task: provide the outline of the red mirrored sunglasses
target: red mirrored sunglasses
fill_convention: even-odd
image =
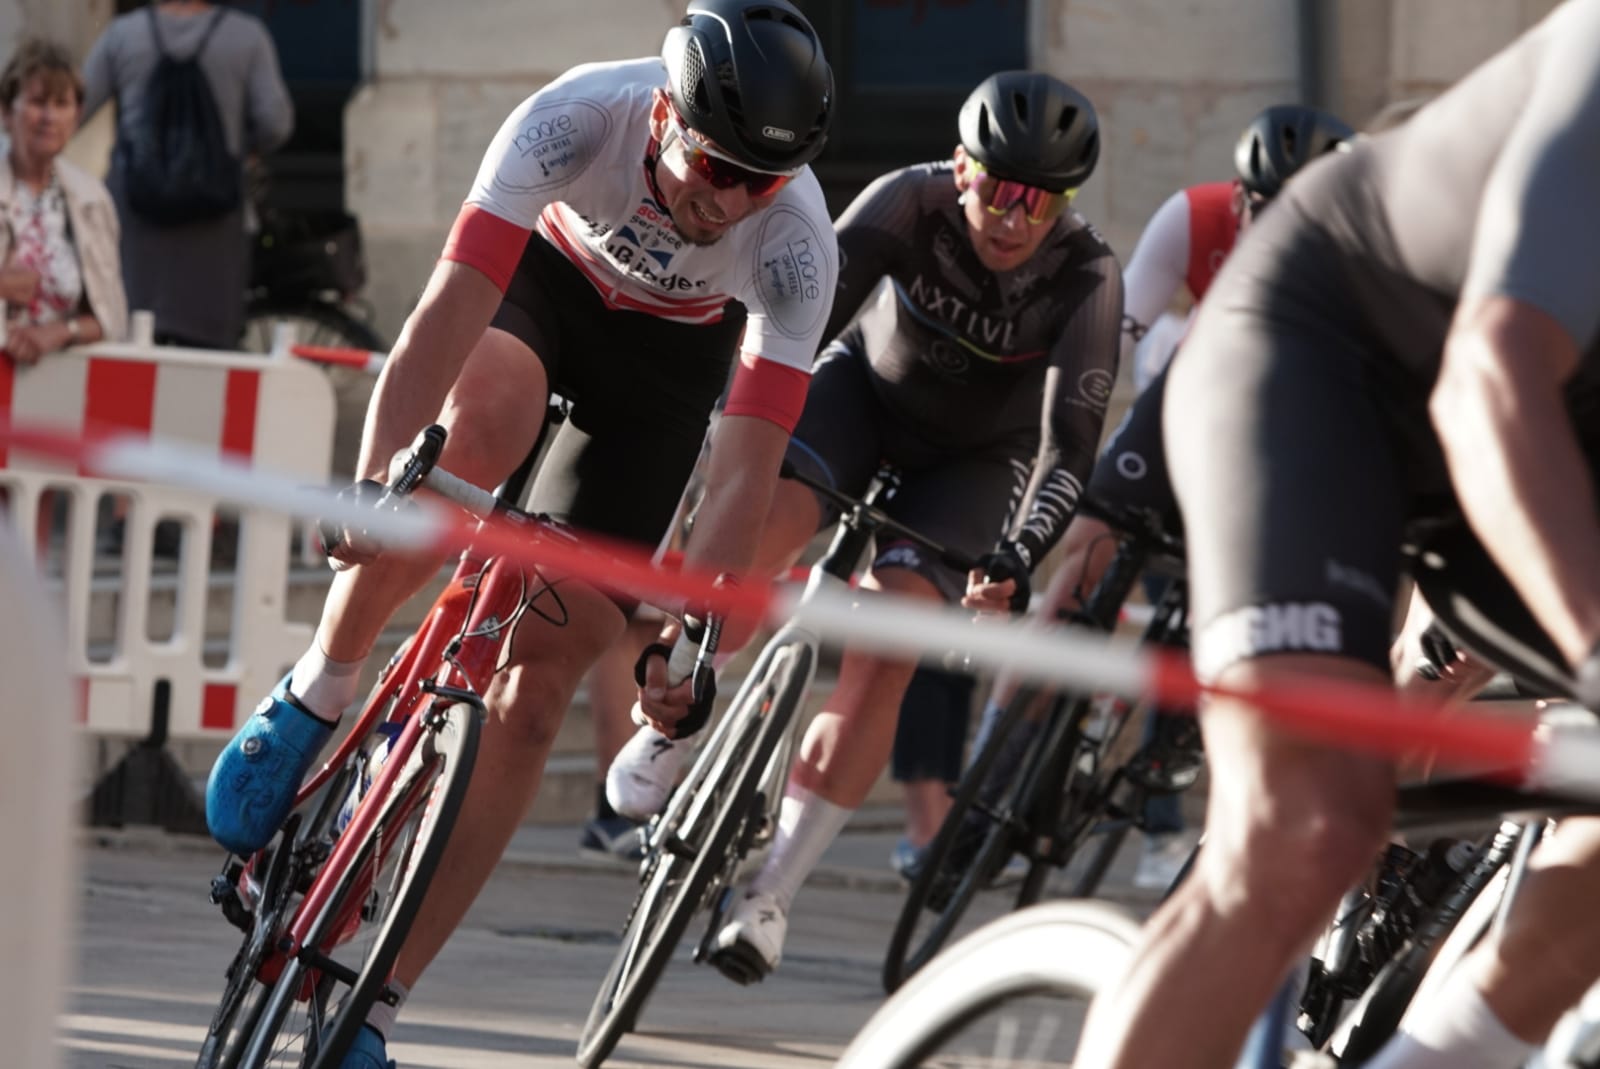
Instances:
[[[682,145],[682,155],[690,170],[716,189],[724,190],[742,185],[753,199],[774,195],[799,172],[777,173],[752,170],[720,154],[691,131],[674,111],[671,115],[671,126]]]
[[[992,175],[978,160],[968,157],[965,164],[971,169],[972,179],[971,189],[979,202],[992,214],[1002,217],[1018,204],[1022,205],[1025,216],[1030,224],[1039,225],[1052,221],[1061,215],[1077,194],[1077,188],[1060,191],[1053,191]]]

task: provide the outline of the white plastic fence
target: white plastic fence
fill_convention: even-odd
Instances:
[[[19,540],[34,549],[66,623],[66,658],[76,685],[75,721],[90,733],[143,736],[151,731],[158,684],[169,686],[167,735],[183,738],[228,735],[309,643],[313,625],[286,618],[294,522],[280,513],[252,510],[239,514],[237,556],[233,571],[210,572],[212,540],[219,514],[214,498],[163,486],[92,478],[50,459],[0,448],[0,481]],[[106,427],[236,456],[318,486],[327,481],[335,417],[334,391],[322,369],[293,357],[281,343],[272,356],[134,344],[96,344],[50,355],[34,366],[19,368],[0,360],[0,416],[74,431]],[[96,553],[96,519],[106,495],[125,498],[120,566],[105,552]],[[155,528],[165,520],[182,526],[182,552],[175,561],[153,559]],[[207,607],[231,587],[231,614],[206,655]],[[64,535],[53,522],[67,501]],[[225,660],[214,647],[217,641],[227,643]]]

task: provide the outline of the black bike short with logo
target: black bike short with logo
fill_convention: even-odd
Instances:
[[[1159,517],[1163,531],[1174,536],[1182,534],[1181,518],[1168,471],[1163,443],[1162,422],[1169,363],[1133,402],[1101,451],[1090,478],[1087,494],[1092,501],[1103,502],[1120,509],[1148,511]]]
[[[655,549],[667,530],[701,450],[711,412],[730,372],[746,316],[742,305],[731,301],[721,321],[701,326],[608,307],[592,284],[551,243],[533,234],[491,326],[512,334],[531,348],[545,368],[552,390],[573,403],[571,414],[552,439],[537,475],[528,507],[579,528]]]
[[[1279,654],[1324,654],[1359,659],[1387,673],[1401,571],[1413,572],[1430,606],[1467,649],[1548,691],[1563,692],[1568,671],[1558,651],[1462,520],[1426,405],[1430,383],[1414,381],[1375,345],[1362,323],[1363,310],[1342,288],[1355,266],[1304,216],[1268,213],[1267,222],[1235,251],[1170,369],[1169,381],[1184,403],[1165,407],[1166,456],[1184,522],[1193,613],[1192,646],[1197,671],[1207,680],[1237,661]],[[1574,418],[1592,472],[1600,469],[1600,429]]]

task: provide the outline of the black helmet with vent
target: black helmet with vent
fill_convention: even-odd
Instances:
[[[1082,93],[1050,75],[1025,70],[993,74],[977,87],[962,106],[958,122],[961,142],[966,152],[998,176],[1058,192],[1079,187],[1091,176],[1099,155],[1099,123],[1092,104]]]
[[[823,147],[833,108],[833,78],[815,30],[799,11],[783,0],[692,0],[680,24],[668,31],[662,50],[671,102],[687,126],[711,141],[723,152],[755,169],[779,172],[796,170],[816,157]]]
[[[1355,135],[1352,129],[1332,114],[1305,105],[1280,105],[1267,108],[1255,117],[1238,139],[1234,155],[1236,171],[1241,182],[1250,193],[1267,200],[1276,197],[1290,177],[1303,166],[1322,154],[1336,149]]]

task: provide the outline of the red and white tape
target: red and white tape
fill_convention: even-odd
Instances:
[[[748,614],[776,624],[792,619],[839,644],[912,659],[935,649],[962,649],[973,664],[1079,690],[1114,692],[1176,708],[1190,708],[1202,694],[1248,701],[1279,725],[1320,743],[1395,757],[1428,749],[1443,760],[1479,769],[1535,769],[1540,784],[1569,787],[1590,780],[1600,734],[1583,743],[1563,734],[1559,747],[1529,721],[1472,715],[1402,700],[1385,688],[1318,678],[1251,693],[1200,684],[1183,656],[1063,628],[1007,620],[975,622],[970,613],[889,596],[822,587],[805,594],[791,585],[716,587],[711,572],[661,568],[637,549],[585,535],[583,545],[509,521],[480,522],[439,501],[416,499],[414,508],[382,514],[251,465],[176,445],[116,434],[67,434],[47,428],[0,423],[0,441],[16,450],[72,460],[89,474],[170,484],[211,495],[225,503],[357,525],[405,550],[459,551],[469,545],[655,602],[702,604],[716,611]]]

